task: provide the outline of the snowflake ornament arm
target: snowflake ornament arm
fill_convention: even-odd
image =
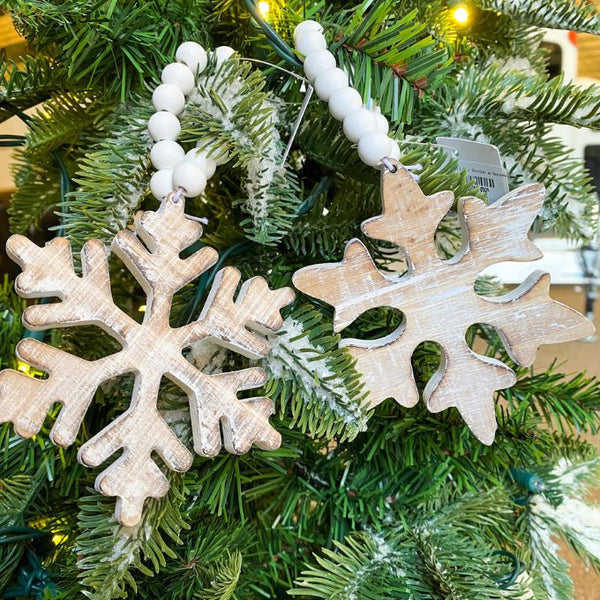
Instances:
[[[103,243],[93,239],[82,250],[82,277],[75,274],[69,242],[59,238],[40,248],[22,236],[12,236],[7,245],[10,256],[24,268],[15,285],[23,297],[59,297],[58,303],[28,307],[24,314],[24,324],[33,329],[90,324],[101,326],[123,346],[119,352],[95,361],[87,361],[32,339],[21,340],[16,351],[21,359],[48,373],[47,380],[34,379],[11,369],[0,373],[0,421],[12,421],[18,434],[29,438],[39,432],[49,408],[57,402],[62,406],[50,436],[56,445],[72,445],[97,387],[105,380],[126,373],[136,374],[130,408],[81,447],[78,459],[87,466],[96,467],[121,450],[121,456],[96,477],[96,488],[103,494],[117,497],[116,516],[125,525],[135,525],[140,519],[145,498],[165,495],[169,483],[151,456],[155,451],[170,469],[183,472],[191,467],[192,455],[168,426],[155,405],[162,377],[168,377],[188,394],[195,452],[204,456],[215,456],[223,444],[229,452],[245,453],[253,443],[266,450],[280,446],[280,435],[267,421],[273,409],[270,399],[259,397],[240,400],[237,392],[258,387],[266,381],[265,371],[256,367],[212,376],[201,372],[183,357],[183,350],[198,340],[209,338],[245,356],[264,357],[270,351],[264,333],[282,327],[280,310],[295,298],[291,289],[270,290],[263,278],[256,277],[243,284],[234,301],[240,275],[236,268],[226,267],[217,274],[204,309],[196,322],[174,329],[169,323],[173,295],[216,263],[217,252],[205,246],[186,259],[179,255],[202,235],[202,226],[184,215],[184,202],[170,195],[157,212],[144,212],[135,224],[135,232],[120,231],[113,241],[112,248],[134,275],[147,294],[147,308],[141,325],[115,306],[111,295],[107,258]]]
[[[498,360],[478,355],[470,349],[465,340],[466,331],[473,323],[486,323],[497,328],[511,358],[525,367],[533,363],[539,345],[573,340],[593,333],[593,325],[576,311],[549,298],[549,275],[537,271],[511,293],[495,298],[485,298],[475,294],[474,285],[477,274],[490,265],[507,260],[526,261],[538,259],[542,254],[526,236],[543,203],[544,189],[541,185],[528,185],[511,192],[490,206],[473,196],[459,200],[459,213],[463,230],[463,247],[451,260],[442,260],[436,252],[434,236],[440,221],[452,204],[454,195],[447,191],[426,197],[408,171],[398,165],[395,173],[384,171],[382,177],[383,214],[363,223],[363,231],[370,237],[396,243],[406,251],[408,271],[401,277],[380,273],[364,245],[357,239],[348,242],[343,262],[306,267],[295,273],[294,284],[302,291],[335,306],[334,328],[337,333],[369,309],[380,307],[392,307],[404,312],[404,321],[396,331],[379,340],[341,340],[357,360],[357,368],[365,380],[371,407],[391,397],[406,407],[414,406],[420,399],[411,365],[411,357],[416,347],[424,341],[436,341],[442,348],[441,364],[422,394],[429,410],[436,412],[455,406],[475,435],[485,444],[492,444],[496,430],[493,391],[514,385],[514,372]]]

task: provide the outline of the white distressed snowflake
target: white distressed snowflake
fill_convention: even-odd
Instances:
[[[199,318],[187,325],[175,328],[169,323],[173,295],[216,263],[219,254],[213,249],[205,246],[184,260],[179,255],[202,235],[202,225],[184,215],[184,202],[168,198],[156,212],[143,212],[133,231],[120,231],[113,240],[112,248],[138,280],[147,295],[146,313],[141,325],[115,305],[112,297],[106,249],[98,239],[87,242],[82,251],[82,276],[74,271],[70,245],[65,238],[55,238],[42,249],[23,236],[12,236],[6,245],[10,256],[24,268],[16,283],[17,292],[25,298],[58,297],[60,302],[30,306],[23,314],[24,325],[33,330],[89,324],[98,325],[123,345],[119,352],[90,362],[33,339],[23,339],[16,348],[20,359],[48,373],[47,380],[35,379],[17,371],[5,370],[0,373],[0,421],[12,421],[17,433],[28,438],[38,433],[50,408],[57,402],[62,406],[51,432],[51,441],[63,447],[73,443],[98,386],[105,380],[130,372],[136,377],[129,409],[83,445],[78,454],[81,463],[94,468],[122,450],[122,455],[98,475],[95,486],[103,494],[117,497],[116,516],[126,526],[138,523],[146,497],[162,497],[168,489],[168,481],[151,456],[155,451],[171,470],[183,472],[191,467],[192,454],[169,427],[157,409],[157,395],[163,375],[188,394],[195,453],[214,457],[222,447],[235,454],[247,452],[253,443],[264,450],[280,447],[280,434],[268,422],[273,403],[266,397],[238,399],[237,392],[262,386],[267,378],[261,367],[215,374],[205,374],[184,358],[183,350],[200,340],[208,338],[238,353],[254,359],[266,356],[270,348],[265,335],[282,327],[280,309],[294,300],[292,289],[270,290],[264,278],[255,277],[244,283],[235,298],[241,274],[233,267],[226,267],[218,272]]]
[[[533,364],[539,344],[564,342],[590,335],[594,329],[592,323],[575,311],[549,298],[550,275],[535,271],[516,289],[500,297],[482,297],[474,292],[475,279],[486,267],[504,261],[530,261],[541,257],[540,251],[528,238],[529,229],[543,203],[544,188],[538,184],[523,186],[490,205],[475,197],[461,198],[458,208],[463,228],[463,247],[451,260],[444,260],[437,255],[434,237],[438,225],[453,203],[453,194],[445,191],[427,197],[405,169],[399,168],[395,173],[385,172],[382,176],[383,214],[363,223],[362,230],[370,237],[395,243],[405,251],[409,270],[403,275],[391,275],[378,270],[365,246],[356,238],[347,244],[343,262],[305,267],[294,275],[294,284],[302,291],[335,306],[334,329],[339,332],[368,310],[379,307],[391,307],[402,311],[404,318],[400,328],[379,340],[341,340],[357,360],[357,368],[364,378],[372,407],[391,397],[404,406],[413,407],[420,398],[411,366],[411,356],[418,345],[426,341],[436,342],[442,350],[441,365],[424,389],[423,395],[429,411],[436,412],[455,406],[477,438],[486,444],[492,444],[496,430],[493,391],[514,385],[516,377],[511,369],[498,360],[476,354],[467,344],[465,337],[468,328],[476,322],[491,325],[497,329],[511,358],[523,366]]]

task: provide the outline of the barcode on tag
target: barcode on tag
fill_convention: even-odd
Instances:
[[[467,179],[476,184],[487,196],[488,202],[493,202],[499,199],[509,191],[508,182],[508,178],[505,170],[501,167],[495,166],[473,161],[459,160],[460,165],[467,170]]]
[[[478,185],[484,192],[488,193],[492,188],[493,190],[496,186],[495,182],[493,178],[482,176],[472,176],[470,175],[466,178],[470,181],[472,181]]]

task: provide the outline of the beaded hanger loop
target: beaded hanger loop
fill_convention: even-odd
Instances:
[[[296,50],[305,56],[303,66],[306,77],[313,86],[318,97],[323,101],[328,103],[329,110],[333,117],[343,123],[343,132],[350,141],[357,144],[359,157],[365,164],[377,168],[382,166],[391,172],[396,172],[397,168],[392,161],[398,161],[400,157],[400,149],[397,141],[387,136],[390,128],[387,119],[376,106],[371,110],[364,106],[362,98],[358,91],[349,85],[348,76],[342,69],[338,68],[335,57],[328,49],[322,26],[314,20],[305,20],[295,28],[294,37]],[[418,169],[420,165],[404,166],[407,170]],[[418,175],[410,174],[418,181]]]

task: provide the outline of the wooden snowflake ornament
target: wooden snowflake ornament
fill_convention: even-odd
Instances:
[[[541,252],[527,237],[532,223],[543,204],[544,187],[536,184],[523,186],[490,205],[475,197],[460,198],[458,209],[464,232],[462,248],[452,260],[442,260],[435,251],[434,236],[438,225],[453,203],[453,194],[445,191],[426,197],[406,169],[398,166],[395,173],[384,171],[382,175],[383,214],[364,222],[361,230],[370,237],[395,243],[407,253],[408,271],[401,276],[391,276],[378,270],[365,246],[356,238],[347,243],[343,262],[304,267],[295,274],[294,283],[298,289],[335,306],[334,329],[339,332],[368,310],[378,307],[392,307],[404,313],[404,321],[398,329],[384,338],[373,341],[349,339],[340,341],[357,360],[357,368],[365,380],[371,407],[392,397],[404,407],[413,407],[419,399],[411,365],[411,357],[416,347],[424,341],[438,342],[442,350],[442,359],[438,370],[424,388],[424,400],[432,413],[455,406],[478,439],[488,445],[493,442],[496,429],[493,392],[513,385],[517,381],[514,372],[500,361],[478,355],[469,348],[465,339],[466,330],[474,323],[490,324],[497,329],[511,358],[523,366],[532,365],[540,344],[571,341],[593,333],[593,324],[571,308],[549,299],[550,276],[537,270],[514,290],[500,297],[481,297],[474,292],[475,277],[488,266],[504,261],[529,261],[541,258]]]
[[[267,421],[273,409],[271,401],[263,396],[240,400],[236,393],[261,386],[266,380],[265,372],[257,367],[207,376],[184,358],[183,349],[206,337],[246,357],[264,358],[270,349],[264,334],[282,327],[280,310],[295,298],[292,289],[270,290],[265,280],[257,276],[244,283],[235,299],[240,273],[231,266],[220,269],[198,320],[176,329],[168,324],[173,294],[214,265],[218,257],[216,250],[205,246],[185,260],[179,255],[202,235],[202,226],[184,215],[184,202],[170,195],[156,212],[146,212],[136,221],[135,232],[121,230],[113,240],[112,251],[120,257],[147,293],[147,309],[141,325],[116,306],[112,298],[105,246],[98,239],[87,242],[82,251],[82,276],[74,272],[70,243],[61,237],[40,248],[25,237],[15,234],[7,243],[8,254],[25,269],[15,283],[18,293],[25,298],[58,297],[60,302],[28,307],[23,314],[24,324],[32,330],[90,324],[99,325],[122,345],[122,351],[94,361],[87,361],[32,339],[23,339],[16,349],[20,359],[48,373],[47,380],[35,379],[12,369],[0,372],[0,422],[12,421],[18,434],[29,438],[39,432],[49,409],[57,402],[62,406],[50,435],[56,445],[67,446],[73,443],[98,386],[105,380],[127,373],[135,373],[135,384],[129,409],[82,446],[77,457],[85,466],[96,467],[121,450],[123,454],[96,477],[96,489],[105,495],[117,497],[116,516],[123,525],[131,526],[139,522],[145,498],[162,496],[168,491],[168,481],[151,456],[155,450],[170,469],[182,472],[190,468],[193,455],[171,430],[157,409],[157,394],[164,375],[188,394],[194,449],[201,456],[215,456],[223,446],[235,455],[248,451],[253,443],[264,450],[280,447],[281,435]]]

